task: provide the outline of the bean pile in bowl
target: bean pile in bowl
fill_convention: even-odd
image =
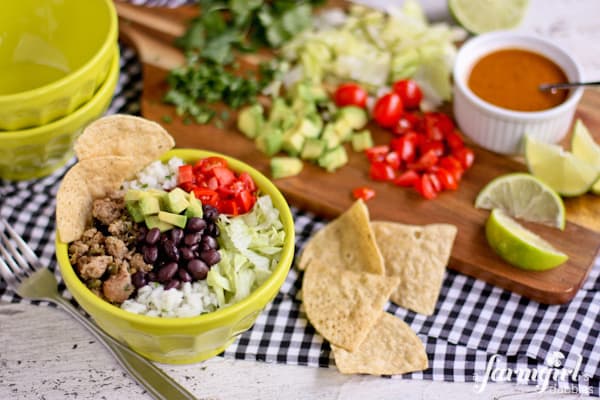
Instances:
[[[141,354],[155,361],[170,363],[186,363],[199,361],[220,353],[242,332],[250,328],[260,312],[276,295],[286,276],[293,258],[294,242],[293,220],[285,199],[270,181],[257,171],[241,162],[223,155],[198,150],[184,149],[169,150],[174,144],[173,139],[158,124],[136,117],[116,115],[98,120],[89,126],[74,146],[79,160],[64,177],[57,196],[57,256],[60,269],[68,289],[79,303],[103,329]]]

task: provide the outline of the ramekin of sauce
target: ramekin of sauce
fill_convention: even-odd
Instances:
[[[583,80],[580,66],[568,53],[553,43],[536,36],[506,31],[481,34],[470,39],[460,48],[456,58],[453,74],[454,84],[454,96],[453,100],[454,114],[459,126],[464,133],[480,146],[498,153],[516,155],[522,152],[523,136],[527,134],[544,141],[554,143],[560,141],[568,131],[577,105],[583,93],[583,88],[553,93],[538,90],[540,84]]]

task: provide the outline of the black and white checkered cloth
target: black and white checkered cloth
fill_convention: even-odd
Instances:
[[[435,315],[426,317],[388,303],[387,311],[406,321],[425,343],[430,367],[426,371],[398,376],[392,379],[425,379],[443,381],[470,382],[490,381],[506,380],[508,367],[514,372],[507,380],[517,383],[517,372],[537,371],[537,379],[521,375],[520,383],[537,385],[553,371],[548,390],[567,392],[588,393],[599,396],[600,374],[600,258],[583,287],[570,303],[563,305],[544,305],[452,271],[446,273]],[[301,287],[301,273],[293,267],[278,295],[259,316],[254,326],[221,355],[230,358],[321,367],[335,367],[329,346],[308,322],[298,295]],[[36,252],[44,264],[57,271],[54,250],[54,220],[55,198],[59,182],[74,159],[67,165],[46,178],[21,182],[0,181],[0,213],[24,238]],[[132,49],[121,46],[121,74],[114,98],[108,113],[139,113],[139,99],[142,83],[140,65]],[[297,238],[296,251],[300,250],[310,236],[324,225],[325,221],[307,212],[293,208]],[[8,302],[24,301],[5,288],[5,283],[0,280],[0,300]],[[71,297],[61,282],[64,297]],[[561,371],[570,377],[559,376]]]

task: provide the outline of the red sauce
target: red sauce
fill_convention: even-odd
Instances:
[[[564,102],[568,95],[568,91],[560,90],[555,93],[548,91],[541,92],[537,87],[543,83],[550,83],[567,82],[567,77],[563,70],[555,63],[544,56],[530,51],[517,49],[506,49],[490,53],[477,61],[470,74],[468,81],[468,87],[480,98],[494,105],[504,108],[517,111],[538,111],[550,109]]]

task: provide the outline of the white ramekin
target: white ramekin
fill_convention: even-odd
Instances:
[[[567,133],[583,91],[581,87],[571,91],[566,101],[555,107],[548,110],[532,112],[512,111],[491,104],[477,97],[468,87],[467,80],[474,65],[483,56],[500,49],[519,49],[532,51],[545,56],[561,67],[571,82],[583,81],[581,67],[568,53],[556,45],[544,39],[531,35],[506,31],[498,31],[477,36],[468,40],[459,50],[456,58],[453,72],[454,88],[453,100],[454,116],[462,132],[483,148],[499,153],[513,155],[522,154],[523,135],[527,134],[539,140],[551,143],[559,142]]]

